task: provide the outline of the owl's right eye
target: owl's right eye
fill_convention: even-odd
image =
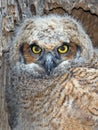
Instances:
[[[63,46],[58,47],[58,49],[57,49],[59,54],[66,54],[68,52],[69,48],[69,46],[65,44],[61,45]]]
[[[42,51],[41,47],[40,47],[37,45],[32,45],[31,47],[31,51],[35,54],[40,54]]]

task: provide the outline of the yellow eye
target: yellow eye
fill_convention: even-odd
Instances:
[[[39,46],[35,45],[34,44],[31,48],[32,52],[35,54],[40,54],[42,50]]]
[[[68,45],[63,45],[59,47],[58,48],[58,52],[61,54],[63,54],[67,53],[69,49]]]

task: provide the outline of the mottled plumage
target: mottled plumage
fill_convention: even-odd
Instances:
[[[47,16],[41,16],[43,17],[36,16],[32,18],[26,20],[21,26],[11,46],[10,53],[10,72],[8,80],[9,80],[9,86],[6,87],[6,99],[8,108],[9,118],[9,123],[12,130],[98,130],[98,53],[97,49],[93,49],[92,42],[82,27],[83,26],[71,17],[66,15],[65,16],[51,15]]]

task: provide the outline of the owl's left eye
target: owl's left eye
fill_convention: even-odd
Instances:
[[[32,46],[31,47],[31,51],[35,54],[40,54],[42,50],[38,45],[34,45]]]
[[[69,46],[65,44],[63,45],[59,47],[58,46],[57,52],[58,50],[58,53],[62,54],[66,54],[68,52],[69,48]]]

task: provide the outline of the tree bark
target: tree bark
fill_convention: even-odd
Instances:
[[[10,44],[14,35],[14,32],[19,23],[25,19],[26,18],[31,17],[34,15],[40,15],[40,16],[45,14],[47,15],[51,13],[56,13],[62,15],[65,13],[67,13],[73,16],[77,19],[81,21],[85,27],[88,33],[92,39],[94,46],[98,46],[98,1],[94,0],[93,1],[91,0],[1,0],[0,3],[0,130],[10,130],[10,128],[8,124],[8,115],[6,107],[5,94],[5,87],[7,84],[6,79],[6,75],[8,71],[8,63],[7,58],[8,60],[8,55],[10,47]]]

